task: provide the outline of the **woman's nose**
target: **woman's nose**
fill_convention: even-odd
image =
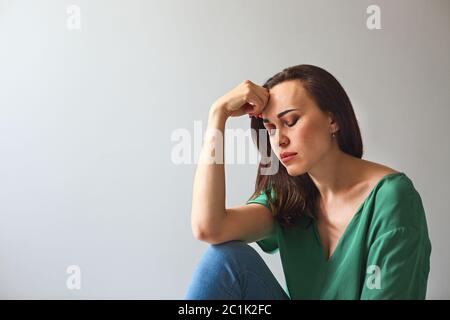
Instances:
[[[289,140],[287,136],[281,132],[279,130],[278,140],[279,138],[279,146],[286,146],[289,142]]]

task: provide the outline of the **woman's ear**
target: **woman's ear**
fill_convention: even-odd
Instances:
[[[339,130],[339,126],[335,119],[334,115],[330,112],[328,112],[329,125],[330,129],[330,134],[333,133],[337,132]]]

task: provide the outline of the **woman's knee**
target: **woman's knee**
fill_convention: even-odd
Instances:
[[[225,259],[230,261],[237,260],[241,261],[244,259],[251,259],[260,258],[259,254],[257,253],[255,249],[248,244],[243,241],[239,240],[230,241],[218,244],[212,244],[208,246],[207,253],[208,255],[212,255],[220,259]]]

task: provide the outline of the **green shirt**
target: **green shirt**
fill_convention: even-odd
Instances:
[[[387,174],[380,179],[365,200],[360,206],[349,223],[329,260],[325,258],[316,223],[305,216],[298,219],[293,229],[283,229],[275,219],[274,232],[265,238],[256,242],[264,252],[272,254],[279,251],[286,281],[286,291],[291,299],[425,299],[430,263],[431,244],[429,239],[425,214],[421,198],[411,181],[403,172]],[[269,208],[266,196],[263,192],[256,198],[246,203],[259,203]]]

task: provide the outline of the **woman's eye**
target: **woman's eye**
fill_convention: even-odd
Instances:
[[[275,134],[276,128],[274,128],[274,127],[270,125],[271,126],[266,126],[266,130],[268,131],[269,136],[271,136]],[[286,121],[285,125],[289,127],[291,127],[295,125],[297,123],[298,119],[298,118],[293,121],[294,122],[288,123]]]
[[[286,123],[287,126],[290,127],[294,126],[297,122],[298,120],[298,118],[296,119],[291,123]]]

